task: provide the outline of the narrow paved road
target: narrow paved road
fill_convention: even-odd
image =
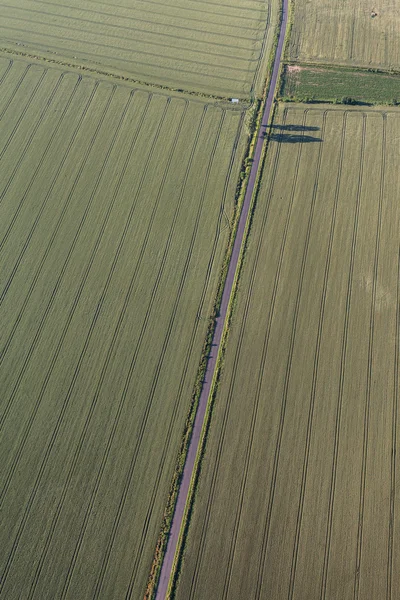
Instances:
[[[194,424],[193,431],[176,505],[166,552],[163,563],[156,596],[156,600],[165,600],[183,517],[196,456],[198,449],[201,432],[215,368],[228,307],[241,248],[255,184],[271,110],[275,95],[287,24],[288,10],[288,0],[283,0],[282,19],[279,38],[268,96],[266,101],[261,125],[258,134],[256,147],[247,189],[242,209],[220,307],[220,313],[217,319],[215,331],[212,343],[212,353],[208,360],[205,377]]]

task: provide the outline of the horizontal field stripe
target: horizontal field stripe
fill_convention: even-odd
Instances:
[[[95,32],[87,29],[74,29],[65,25],[49,23],[18,17],[11,16],[7,15],[3,21],[11,20],[29,24],[37,24],[41,26],[45,26],[56,29],[63,29],[76,34],[81,33],[99,37]],[[218,58],[229,58],[232,62],[241,61],[249,63],[252,62],[257,62],[257,59],[249,58],[238,58],[233,55],[223,55],[215,53],[211,53],[201,50],[192,50],[191,48],[173,47],[182,53],[182,51],[199,53],[204,56],[215,56]],[[101,47],[110,48],[114,50],[119,50],[130,51],[136,54],[156,57],[160,57],[160,53],[141,50],[136,50],[132,48],[100,43],[99,41],[89,42]],[[184,62],[203,65],[212,65],[208,62],[204,62],[188,59],[181,55],[178,59]],[[113,35],[107,33],[107,38],[114,38],[118,40],[123,40],[132,43],[136,42],[130,37]],[[159,45],[168,50],[173,46],[150,41],[147,46]],[[40,35],[51,36],[63,40],[70,40],[75,38],[55,36],[45,33],[41,30]],[[245,69],[239,69],[234,66],[230,67],[226,65],[221,65],[221,67],[241,71]],[[169,56],[164,51],[162,57],[167,58],[175,59],[178,57]],[[28,33],[35,33],[27,29],[16,29],[19,31],[25,31]],[[89,43],[87,36],[84,41]],[[7,23],[2,27],[7,28]],[[103,37],[103,31],[99,34]],[[136,43],[144,44],[142,41]],[[98,25],[103,26],[100,22]]]

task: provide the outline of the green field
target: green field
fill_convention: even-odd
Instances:
[[[400,70],[400,15],[397,3],[392,0],[380,0],[373,2],[366,0],[295,0],[293,24],[289,46],[289,58],[293,61],[317,62]]]
[[[163,86],[194,91],[216,96],[248,98],[251,92],[259,94],[265,84],[265,68],[272,42],[274,26],[277,21],[277,2],[270,0],[238,0],[222,3],[216,0],[133,0],[114,3],[109,1],[89,0],[83,4],[78,0],[11,0],[1,5],[0,47],[35,54],[53,60],[64,61],[130,77],[136,80]]]
[[[400,171],[398,165],[400,110],[365,110],[281,105],[274,123],[228,343],[222,376],[214,407],[176,597],[180,600],[228,599],[319,600],[369,600],[398,598],[400,543],[397,528],[399,511],[398,464],[400,297]]]
[[[286,65],[283,84],[280,92],[282,97],[295,98],[299,100],[311,99],[328,102],[341,102],[343,98],[350,98],[357,103],[386,104],[400,104],[400,76],[347,70],[343,69],[315,68],[292,65]]]
[[[20,598],[44,599],[142,598],[150,570],[217,286],[234,209],[235,191],[246,138],[243,113],[193,99],[136,89],[38,63],[1,57],[0,62],[0,288],[1,319],[0,338],[0,503],[2,516],[0,594],[8,600]]]

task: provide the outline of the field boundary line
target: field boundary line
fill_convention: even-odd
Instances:
[[[120,73],[116,69],[109,71],[78,63],[73,63],[69,59],[61,60],[38,54],[33,54],[34,51],[41,51],[32,48],[30,52],[24,52],[8,47],[1,46],[0,53],[7,54],[25,59],[37,61],[28,65],[39,64],[44,62],[52,64],[58,67],[67,67],[71,69],[84,72],[96,77],[95,81],[98,81],[97,77],[104,77],[110,80],[115,80],[122,84],[137,86],[148,92],[156,90],[161,94],[165,95],[176,94],[176,98],[189,96],[192,101],[204,102],[206,100],[210,102],[225,101],[231,102],[231,98],[226,95],[210,94],[203,91],[195,91],[187,89],[168,86],[142,80]],[[244,104],[249,101],[249,96],[242,96],[241,100]],[[172,78],[163,78],[170,80]]]

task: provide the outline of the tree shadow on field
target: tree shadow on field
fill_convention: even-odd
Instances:
[[[305,132],[308,131],[319,131],[320,129],[319,127],[315,126],[309,126],[294,124],[283,125],[279,124],[272,124],[270,128],[275,129],[281,131]]]
[[[309,143],[322,142],[323,140],[322,138],[316,137],[309,135],[295,135],[280,133],[272,133],[269,137],[270,141],[275,141],[281,143],[289,143],[293,144],[302,143]]]

